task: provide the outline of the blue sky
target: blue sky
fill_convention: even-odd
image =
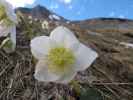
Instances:
[[[35,0],[37,1],[32,0],[34,1],[34,4],[31,6],[34,6],[38,4],[42,5],[56,13],[64,17],[65,18],[72,20],[82,20],[91,18],[102,17],[111,17],[124,18],[133,19],[133,0]]]

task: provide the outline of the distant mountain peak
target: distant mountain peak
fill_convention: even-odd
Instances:
[[[39,5],[38,5],[33,8],[31,9],[34,10],[43,11],[47,12],[51,13],[50,12],[46,7]]]
[[[41,19],[54,20],[62,21],[66,21],[67,20],[62,17],[56,14],[49,10],[45,7],[40,5],[38,5],[32,8],[26,8],[20,7],[15,10],[18,11],[19,11],[24,14],[29,16],[30,14],[33,18],[37,18],[41,20]]]

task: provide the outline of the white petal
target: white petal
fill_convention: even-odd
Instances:
[[[75,75],[76,77],[77,72],[72,70],[69,72],[64,74],[61,78],[56,81],[56,83],[61,83],[65,84],[69,83],[73,78],[74,80]]]
[[[14,11],[11,6],[8,6],[8,10],[7,8],[8,12],[7,10],[7,15],[10,19],[11,20],[15,23],[17,24],[17,17]]]
[[[3,37],[8,35],[10,31],[10,29],[4,26],[0,25],[0,37],[2,37],[3,35]]]
[[[12,31],[12,27],[8,27],[2,22],[4,21],[0,21],[0,37],[5,36],[6,36]]]
[[[74,50],[78,48],[79,44],[79,42],[77,38],[75,37],[74,33],[70,31],[70,30],[65,27],[61,26],[60,26],[56,28],[51,32],[50,38],[53,40],[54,40],[60,45],[64,46],[68,48],[74,49]]]
[[[5,0],[0,0],[0,4],[2,4],[5,8],[7,16],[11,19],[9,20],[11,20],[15,23],[17,23],[17,17],[15,13],[15,10],[14,10],[12,5]]]
[[[74,52],[77,60],[76,59],[75,70],[80,71],[82,71],[89,67],[94,61],[98,56],[98,55],[95,51],[90,48],[89,48],[83,44],[80,44],[80,46],[76,52]]]
[[[10,35],[12,43],[13,43],[13,50],[15,50],[16,46],[16,26],[12,26],[11,29]]]
[[[53,82],[57,80],[58,78],[59,80],[59,76],[56,75],[51,73],[48,71],[48,67],[45,62],[46,61],[39,61],[36,66],[34,77],[38,80],[41,81],[49,82]]]
[[[31,40],[31,45],[30,43],[31,49],[31,51],[34,57],[38,59],[43,59],[48,53],[48,52],[52,45],[53,44],[50,38],[46,36],[41,36],[37,37]]]

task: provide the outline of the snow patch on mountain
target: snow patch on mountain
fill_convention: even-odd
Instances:
[[[61,20],[60,17],[54,14],[53,15],[49,15],[49,17],[51,20],[55,20],[53,19],[57,20]]]
[[[120,45],[123,45],[127,48],[133,48],[133,43],[120,42]]]

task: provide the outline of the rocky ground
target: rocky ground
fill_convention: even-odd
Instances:
[[[0,100],[132,100],[133,98],[133,45],[132,47],[133,41],[133,21],[124,19],[116,19],[102,18],[90,20],[72,22],[62,18],[62,16],[60,20],[47,18],[50,12],[45,11],[45,13],[49,13],[45,16],[41,17],[35,16],[40,14],[34,14],[34,12],[38,12],[38,7],[36,11],[35,7],[33,12],[29,14],[22,13],[20,9],[18,12],[19,19],[19,23],[17,26],[17,47],[15,53],[6,53],[2,48],[0,51]],[[71,29],[79,39],[83,43],[92,48],[98,52],[99,56],[95,62],[86,71],[80,72],[77,74],[74,80],[80,84],[75,83],[75,86],[78,85],[82,87],[82,90],[75,88],[70,84],[66,85],[51,83],[48,84],[44,82],[39,82],[35,80],[33,76],[35,67],[35,64],[29,48],[30,39],[36,36],[44,35],[48,35],[55,27],[61,25],[65,26]],[[46,20],[48,23],[48,28],[42,29],[42,20]],[[30,11],[27,8],[26,11]],[[31,15],[33,17],[27,17]]]

